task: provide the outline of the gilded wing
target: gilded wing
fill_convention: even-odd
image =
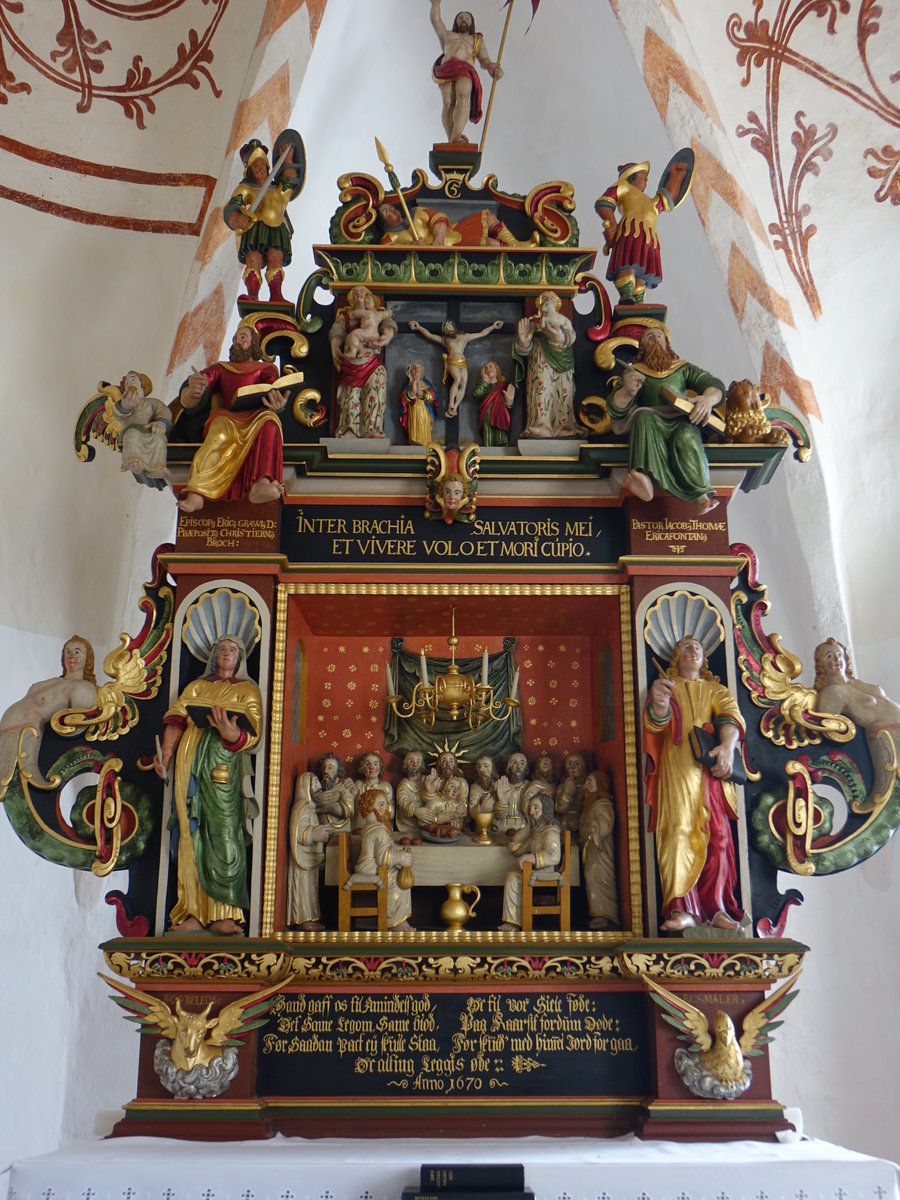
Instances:
[[[447,461],[445,452],[442,446],[435,442],[430,442],[427,449],[426,466],[426,477],[431,487],[447,472]]]
[[[426,515],[440,516],[441,510],[437,500],[438,483],[447,472],[447,458],[443,447],[434,441],[428,444],[425,468],[426,472]]]
[[[701,1052],[709,1051],[713,1043],[710,1035],[707,1017],[700,1010],[656,983],[646,973],[641,973],[640,979],[651,989],[651,995],[654,1001],[662,1010],[663,1019],[679,1031],[680,1040],[690,1042]]]
[[[759,1056],[764,1052],[762,1047],[773,1040],[769,1034],[782,1025],[783,1021],[772,1019],[783,1012],[799,993],[791,991],[801,972],[799,970],[770,996],[752,1010],[744,1017],[740,1042],[741,1051],[747,1056]]]
[[[123,395],[119,386],[101,381],[95,394],[82,409],[76,422],[74,437],[74,450],[81,461],[92,461],[95,455],[95,450],[89,443],[92,436],[98,441],[114,450],[118,449],[118,440],[122,430],[122,422],[116,408]]]
[[[208,1044],[214,1046],[241,1046],[241,1038],[250,1031],[265,1024],[266,1016],[274,1000],[275,993],[290,983],[296,976],[292,974],[271,988],[253,993],[233,1002],[222,1009],[215,1024],[209,1033]]]
[[[111,997],[119,1006],[132,1015],[125,1018],[141,1025],[144,1031],[174,1040],[176,1032],[176,1021],[175,1016],[167,1004],[161,1000],[137,989],[127,987],[98,971],[98,976],[119,994]]]
[[[795,681],[803,668],[802,662],[793,654],[782,647],[778,633],[773,633],[769,640],[773,650],[763,653],[760,664],[759,681],[770,707],[761,722],[761,731],[778,745],[784,745],[790,749],[821,742],[822,733],[834,741],[843,742],[853,739],[856,731],[853,722],[846,716],[822,713],[817,710],[817,691]]]
[[[161,565],[158,550],[154,560],[155,579],[145,586],[140,605],[145,614],[144,624],[140,632],[132,638],[124,633],[120,635],[120,646],[109,653],[104,661],[103,669],[112,679],[97,688],[97,705],[91,709],[64,709],[52,716],[51,725],[55,732],[69,736],[79,733],[89,740],[114,740],[132,728],[139,719],[138,702],[153,699],[161,686],[164,666],[172,636],[172,617],[174,598],[171,588],[161,583]]]
[[[755,558],[749,548],[739,544],[732,547],[733,552],[745,554],[749,563],[742,573],[753,593],[752,597],[739,586],[733,593],[731,603],[738,662],[744,686],[756,706],[766,710],[760,721],[760,732],[775,744],[793,750],[821,742],[823,734],[835,742],[847,742],[855,736],[855,726],[849,718],[839,715],[822,713],[817,710],[817,692],[796,681],[803,668],[801,660],[783,647],[778,633],[766,634],[762,627],[762,618],[769,608],[766,588],[754,585]]]
[[[461,452],[459,458],[459,470],[468,484],[468,495],[472,495],[477,486],[480,468],[480,460],[479,445],[470,442]]]

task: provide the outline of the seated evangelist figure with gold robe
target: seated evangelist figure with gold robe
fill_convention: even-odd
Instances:
[[[270,386],[280,377],[276,364],[263,361],[257,331],[242,325],[235,333],[228,362],[217,362],[190,376],[179,396],[182,413],[176,418],[208,410],[210,414],[203,427],[203,442],[193,458],[187,483],[178,504],[184,513],[202,509],[205,500],[239,500],[245,497],[255,504],[278,500],[283,494],[283,441],[281,423],[277,414],[286,406],[287,394]]]

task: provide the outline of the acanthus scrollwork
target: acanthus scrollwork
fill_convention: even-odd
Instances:
[[[751,145],[767,162],[777,219],[768,226],[776,249],[783,253],[815,317],[821,315],[821,303],[809,260],[810,241],[817,231],[810,219],[810,203],[801,200],[801,190],[810,177],[819,176],[822,165],[830,159],[839,128],[831,121],[821,130],[801,111],[796,111],[790,139],[794,160],[789,166],[782,136],[782,71],[786,66],[798,71],[857,104],[894,129],[900,130],[900,107],[887,96],[886,88],[900,81],[900,72],[880,82],[872,64],[871,43],[879,32],[884,8],[873,0],[861,0],[856,21],[856,51],[864,82],[858,83],[835,72],[795,48],[801,28],[810,16],[824,19],[827,35],[837,36],[838,18],[851,13],[850,0],[779,0],[772,22],[760,16],[766,0],[754,0],[754,17],[745,20],[736,12],[727,21],[726,34],[737,51],[737,62],[745,70],[742,86],[748,86],[754,69],[765,69],[765,107],[763,116],[750,110],[746,125],[737,126],[738,137],[750,137]],[[879,148],[870,145],[864,152],[869,177],[879,181],[874,199],[900,205],[900,150],[888,143]]]
[[[106,0],[62,0],[61,25],[55,36],[56,48],[49,49],[33,44],[24,0],[0,0],[0,103],[8,103],[8,94],[31,94],[31,84],[18,78],[10,63],[20,61],[54,84],[77,94],[76,112],[89,113],[95,99],[117,103],[125,116],[144,130],[147,116],[156,113],[155,97],[169,88],[186,85],[197,91],[205,79],[217,100],[222,95],[210,70],[213,60],[212,41],[230,0],[203,0],[205,28],[188,27],[182,41],[180,35],[174,49],[174,61],[162,68],[148,66],[142,53],[127,51],[132,56],[120,82],[100,84],[99,80],[119,48],[86,22],[82,12],[85,7],[93,9],[92,23],[99,14],[115,22],[160,21],[182,7],[186,0],[151,0],[138,6]]]

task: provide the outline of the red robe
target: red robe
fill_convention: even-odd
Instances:
[[[472,84],[469,118],[472,123],[479,123],[482,117],[482,86],[477,72],[473,65],[458,58],[452,57],[443,61],[440,57],[436,60],[433,70],[433,77],[440,82],[448,81],[465,76],[469,78]]]
[[[280,421],[275,413],[261,406],[236,412],[231,411],[236,392],[243,387],[274,382],[280,375],[275,363],[251,361],[241,363],[219,362],[206,367],[201,373],[206,377],[210,391],[222,401],[212,411],[204,427],[204,442],[196,454],[186,488],[212,500],[241,500],[259,478],[268,478],[281,483],[283,471],[283,441]],[[223,438],[229,449],[220,454],[219,445]],[[234,445],[243,442],[240,451]],[[255,423],[255,430],[248,429]]]

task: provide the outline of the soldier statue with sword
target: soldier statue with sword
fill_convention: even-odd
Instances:
[[[291,260],[291,238],[294,231],[286,211],[288,204],[301,192],[305,179],[305,152],[301,136],[289,128],[278,134],[273,151],[274,166],[269,171],[267,147],[254,137],[240,151],[246,174],[223,209],[224,222],[238,234],[238,259],[245,267],[243,278],[247,289],[245,299],[257,301],[261,286],[264,263],[271,302],[283,302],[282,287],[284,268]]]

